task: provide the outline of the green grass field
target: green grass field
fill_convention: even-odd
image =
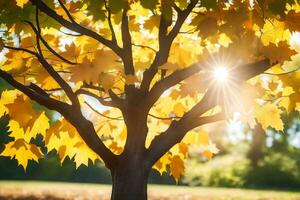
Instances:
[[[92,200],[96,199],[105,200],[109,200],[110,192],[110,185],[86,184],[60,183],[50,182],[26,182],[4,181],[0,181],[0,200],[24,200],[33,200],[37,199],[48,200]],[[149,185],[149,199],[152,200],[300,200],[300,192],[285,192],[279,191],[257,190],[234,189],[216,188],[187,187],[181,186],[171,186]]]

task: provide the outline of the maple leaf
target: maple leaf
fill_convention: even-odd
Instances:
[[[16,120],[20,125],[22,127],[26,128],[29,124],[31,120],[35,118],[36,114],[35,110],[34,110],[30,101],[28,98],[22,95],[19,95],[14,101],[13,103],[10,103],[5,106],[8,108],[9,112],[8,112],[11,118],[12,119]]]
[[[99,158],[97,154],[94,152],[88,147],[86,145],[84,142],[79,142],[74,145],[74,146],[76,153],[74,157],[74,160],[76,164],[76,168],[77,168],[81,165],[82,165],[88,166],[88,162],[90,158],[94,164],[95,162],[95,160]]]
[[[263,44],[267,46],[268,45],[271,43],[277,44],[281,41],[284,41],[289,40],[290,36],[290,32],[289,31],[285,29],[285,25],[284,22],[282,22],[275,20],[271,20],[273,21],[267,21],[264,25],[263,29],[261,30],[262,32],[261,39]]]
[[[95,54],[95,56],[92,60],[92,61],[86,57],[83,60],[80,64],[70,67],[71,75],[71,81],[77,82],[80,81],[85,81],[89,83],[98,83],[99,79],[103,78],[104,79],[108,79],[112,80],[112,76],[111,74],[107,74],[110,70],[114,69],[118,69],[119,65],[117,62],[118,56],[117,58],[116,54],[111,51],[102,50],[98,50]],[[102,82],[106,87],[106,83]]]
[[[19,140],[13,141],[5,145],[5,149],[4,150],[1,154],[3,156],[9,157],[11,158],[15,158],[22,167],[26,170],[28,164],[28,160],[33,160],[37,162],[42,156],[42,154],[40,148],[33,144],[30,144],[26,142],[22,139],[17,139]]]
[[[169,165],[171,161],[171,155],[169,152],[167,153],[160,158],[154,165],[153,168],[157,170],[162,176],[163,172],[166,172],[167,168],[167,165]]]
[[[28,68],[26,65],[25,59],[27,56],[28,55],[21,52],[19,52],[13,53],[9,52],[7,55],[8,60],[5,63],[2,68],[4,68],[2,69],[9,72],[12,74],[17,75],[21,75],[25,73],[28,69]]]
[[[283,131],[283,123],[281,118],[281,114],[282,112],[277,106],[273,104],[268,103],[255,109],[255,111],[254,115],[258,122],[261,124],[263,129],[266,130],[270,127],[275,129],[278,131]]]
[[[290,10],[287,15],[285,19],[285,23],[287,27],[288,27],[290,31],[299,31],[300,29],[300,12],[296,12],[295,10]]]
[[[178,182],[180,177],[183,175],[184,171],[184,165],[183,160],[179,157],[181,156],[176,155],[171,158],[170,167],[170,172],[171,174],[174,178],[176,182],[177,184]]]
[[[100,75],[99,73],[99,77],[98,81],[101,86],[107,91],[113,87],[116,81],[114,80],[116,79],[114,75],[105,73],[101,73]]]
[[[271,63],[278,63],[276,62],[282,63],[285,61],[289,60],[291,56],[295,55],[297,53],[295,50],[291,50],[289,46],[286,42],[281,41],[278,45],[276,45],[272,43],[268,46],[266,46],[263,48],[263,52],[266,57],[270,59]]]

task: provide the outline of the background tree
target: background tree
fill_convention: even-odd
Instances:
[[[300,29],[297,1],[289,0],[284,1],[270,0],[265,1],[165,0],[118,1],[114,0],[103,1],[89,0],[66,1],[40,0],[11,0],[0,3],[0,17],[2,33],[0,47],[4,56],[0,73],[0,77],[17,89],[1,92],[1,114],[8,113],[10,117],[9,127],[14,141],[7,144],[1,155],[13,157],[26,169],[27,164],[30,159],[37,161],[42,155],[40,148],[31,142],[38,134],[42,134],[47,151],[56,150],[62,162],[67,156],[74,159],[76,165],[87,164],[89,159],[93,161],[101,159],[110,170],[113,182],[112,199],[147,199],[147,179],[151,166],[163,173],[168,165],[171,173],[177,181],[185,169],[182,161],[186,158],[188,145],[196,143],[202,145],[203,155],[209,158],[218,150],[209,140],[206,134],[196,129],[201,125],[229,118],[232,112],[239,111],[252,128],[256,119],[264,129],[272,127],[280,131],[284,128],[280,115],[283,108],[289,111],[299,108],[299,81],[297,45],[290,39],[298,35],[292,32]],[[52,117],[46,115],[45,108],[56,111],[56,115]],[[283,101],[270,101],[269,97],[276,99],[284,98]],[[260,74],[269,78],[261,78]]]

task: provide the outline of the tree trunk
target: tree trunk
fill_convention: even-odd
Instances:
[[[263,148],[266,142],[266,135],[264,131],[261,126],[262,125],[257,125],[253,131],[252,140],[251,145],[249,150],[248,155],[247,155],[251,162],[251,164],[253,167],[257,167],[258,162],[263,158]]]
[[[112,170],[111,175],[112,173],[112,183],[113,181],[111,200],[147,200],[147,183],[150,170],[146,169],[140,164],[138,165],[134,165],[126,167],[127,166],[120,166],[116,169]]]

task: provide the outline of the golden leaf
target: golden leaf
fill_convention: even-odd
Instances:
[[[5,145],[5,149],[4,150],[0,155],[12,158],[15,158],[22,167],[26,170],[28,164],[28,160],[33,160],[37,162],[42,156],[42,154],[40,148],[33,144],[30,144],[26,142],[26,141],[22,139],[17,139],[19,140],[13,141]]]
[[[269,103],[265,104],[265,105],[257,107],[254,114],[257,120],[262,126],[263,129],[266,130],[270,127],[275,129],[279,131],[283,131],[283,123],[281,118],[281,114],[282,112],[276,105]]]
[[[181,156],[176,155],[171,158],[170,167],[170,172],[171,174],[174,178],[176,182],[177,184],[181,175],[182,176],[184,172],[184,165],[183,160],[179,157]]]
[[[23,7],[26,3],[28,3],[29,0],[16,0],[17,6],[21,7],[22,9]]]

